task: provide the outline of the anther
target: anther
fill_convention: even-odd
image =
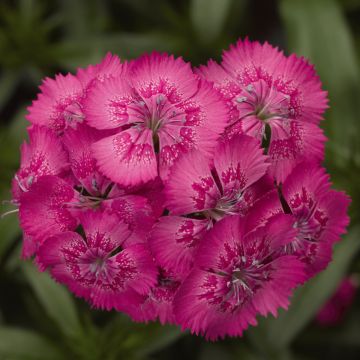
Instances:
[[[247,99],[247,97],[243,96],[241,97],[236,98],[236,101],[239,103],[245,102]]]
[[[250,84],[246,86],[246,90],[249,92],[251,92],[255,89],[254,88],[252,84]]]

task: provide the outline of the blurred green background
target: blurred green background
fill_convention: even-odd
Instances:
[[[16,215],[9,215],[0,221],[0,359],[47,359],[198,359],[202,360],[259,359],[360,359],[360,300],[358,296],[342,322],[336,327],[319,327],[313,319],[318,310],[334,291],[343,277],[348,273],[359,280],[360,272],[360,89],[359,75],[360,47],[360,0],[132,0],[0,0],[0,199],[10,199],[10,181],[18,166],[20,144],[26,137],[25,109],[36,95],[37,87],[44,76],[53,76],[58,72],[75,71],[76,67],[96,62],[109,50],[125,58],[132,58],[151,50],[165,51],[180,55],[195,65],[206,62],[209,57],[219,59],[222,50],[238,38],[248,36],[253,40],[267,41],[282,48],[288,53],[293,52],[308,57],[315,66],[329,94],[331,107],[327,112],[323,125],[329,140],[327,144],[326,164],[336,188],[343,189],[352,197],[351,215],[352,221],[348,233],[335,249],[334,260],[328,269],[297,291],[288,312],[281,311],[278,319],[261,319],[259,326],[246,332],[243,338],[208,343],[198,337],[182,333],[175,327],[162,327],[157,324],[143,325],[131,323],[126,317],[116,313],[91,310],[83,301],[76,299],[66,290],[35,270],[31,263],[19,260],[21,238]],[[8,204],[2,204],[1,213],[9,209]]]

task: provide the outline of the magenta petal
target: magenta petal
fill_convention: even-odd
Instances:
[[[192,151],[181,158],[175,165],[168,181],[165,185],[164,193],[166,198],[166,205],[173,215],[187,214],[214,208],[221,195],[214,179],[212,176],[210,166],[210,160],[200,153],[195,151]]]
[[[118,217],[115,213],[105,210],[98,209],[97,211],[90,210],[80,213],[79,218],[85,233],[88,246],[101,249],[104,253],[108,253],[120,246],[123,246],[126,241],[129,237],[131,233],[127,226],[124,222],[120,221]]]
[[[229,119],[229,124],[240,123],[238,122],[239,116],[239,112],[236,105],[233,100],[241,91],[241,86],[237,83],[236,79],[232,78],[231,75],[226,72],[223,67],[219,65],[214,61],[210,60],[206,66],[201,66],[195,70],[201,77],[213,83],[215,88],[221,93],[226,103],[228,109]],[[238,133],[243,133],[240,129]]]
[[[146,128],[141,130],[134,127],[123,131],[117,134],[103,139],[93,144],[92,149],[98,165],[101,171],[108,177],[115,182],[125,186],[141,184],[153,179],[157,176],[157,162],[154,150],[151,130]]]
[[[128,244],[141,243],[145,243],[148,235],[155,221],[155,216],[147,198],[137,195],[125,195],[105,201],[103,205],[112,209],[113,212],[117,215],[120,220],[129,225],[129,229],[132,230],[132,234],[126,242]]]
[[[291,121],[277,120],[271,122],[271,139],[268,154],[271,161],[271,165],[269,169],[270,174],[276,178],[278,182],[283,182],[297,164],[303,161],[312,161],[320,163],[323,159],[324,155],[324,143],[326,139],[321,129],[316,125],[308,123],[301,123],[297,121]]]
[[[275,189],[269,192],[256,202],[249,212],[247,218],[247,222],[249,227],[255,229],[258,227],[264,226],[270,218],[277,214],[281,214],[284,212],[281,203],[279,196],[278,191]]]
[[[60,232],[76,229],[77,222],[69,210],[71,203],[77,202],[76,194],[71,186],[63,180],[55,176],[43,176],[35,183],[29,191],[22,194],[20,200],[20,220],[21,226],[27,234],[34,237],[41,242],[48,237]]]
[[[95,65],[90,65],[84,69],[79,68],[76,75],[82,84],[84,88],[88,89],[95,81],[103,81],[110,76],[117,77],[121,75],[126,72],[127,68],[126,63],[122,64],[118,56],[114,55],[109,52],[106,55],[100,63]]]
[[[259,73],[264,77],[278,74],[280,70],[279,67],[284,61],[284,57],[283,53],[266,42],[262,44],[256,41],[253,42],[246,39],[244,40],[239,40],[235,45],[231,45],[229,50],[225,51],[223,55],[223,60],[222,64],[225,70],[234,78],[240,80],[243,84],[245,84],[258,79]]]
[[[229,141],[223,141],[217,149],[214,159],[214,165],[221,183],[224,195],[226,195],[232,192],[236,189],[239,193],[254,183],[264,175],[268,166],[266,156],[263,155],[263,152],[258,141],[248,136],[243,135],[235,137]]]
[[[150,247],[155,258],[161,267],[176,274],[187,274],[191,268],[195,260],[194,256],[199,244],[209,225],[209,221],[186,218],[175,216],[166,216],[160,218],[153,228],[150,234],[149,241]]]
[[[284,61],[284,66],[281,70],[283,81],[283,86],[293,89],[298,89],[301,95],[302,100],[301,109],[301,114],[297,119],[305,122],[309,122],[317,124],[322,119],[324,112],[328,106],[327,92],[321,89],[321,81],[315,71],[314,66],[310,64],[305,58],[300,58],[293,54]]]
[[[125,285],[131,288],[140,294],[146,294],[149,290],[156,282],[157,270],[147,246],[143,244],[136,244],[128,247],[110,259],[115,267],[120,269],[119,272],[119,276],[121,276],[121,281],[125,283]]]
[[[37,98],[28,109],[29,113],[26,117],[31,123],[44,126],[60,132],[64,130],[68,125],[72,125],[72,120],[79,121],[83,121],[82,110],[82,104],[84,93],[83,87],[79,80],[72,74],[68,74],[65,76],[58,74],[55,79],[46,78],[40,87],[41,91]],[[73,112],[76,108],[76,117],[72,117]]]
[[[198,83],[197,78],[193,72],[190,63],[186,63],[182,58],[175,58],[166,54],[154,53],[144,55],[135,60],[132,64],[131,71],[131,80],[133,85],[138,91],[143,98],[150,98],[153,94],[163,93],[171,103],[175,103],[190,97],[196,92]]]
[[[107,77],[102,81],[98,81],[91,87],[85,100],[84,101],[84,113],[86,117],[86,121],[89,125],[98,129],[115,129],[132,122],[129,118],[129,111],[128,106],[134,102],[135,93],[133,89],[130,85],[127,77],[119,76],[121,77]]]
[[[91,149],[91,145],[103,137],[101,132],[95,129],[91,128],[84,124],[78,126],[77,129],[70,129],[64,134],[63,141],[68,151],[71,169],[74,175],[80,183],[84,186],[88,193],[95,195],[102,195],[110,184],[110,180],[99,173],[96,163],[96,160],[93,155]]]
[[[21,257],[22,259],[26,259],[30,258],[36,254],[38,247],[39,244],[38,243],[35,238],[25,233],[23,233],[23,240],[21,253]]]
[[[27,190],[36,182],[39,177],[46,175],[63,175],[69,168],[68,157],[60,141],[57,137],[54,132],[44,127],[34,125],[28,129],[30,142],[29,144],[25,143],[21,146],[21,157],[20,168],[16,174],[13,183],[12,191],[15,199],[18,199],[22,192]]]

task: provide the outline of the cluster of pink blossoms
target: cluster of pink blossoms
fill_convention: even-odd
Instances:
[[[326,267],[331,259],[333,245],[344,232],[349,220],[346,214],[350,199],[343,193],[332,189],[328,176],[322,166],[325,138],[319,125],[327,105],[327,96],[313,67],[304,60],[293,55],[288,57],[268,44],[241,40],[224,53],[221,65],[212,61],[195,70],[181,58],[155,53],[125,63],[109,53],[100,63],[67,75],[43,80],[38,97],[28,109],[29,139],[21,148],[21,165],[13,180],[13,202],[19,206],[20,223],[24,232],[23,257],[34,257],[40,270],[48,269],[54,279],[68,287],[76,296],[84,298],[95,308],[120,311],[129,315],[134,321],[172,323],[213,340],[225,336],[240,336],[249,325],[256,325],[256,315],[277,314],[278,308],[287,308],[293,290]]]

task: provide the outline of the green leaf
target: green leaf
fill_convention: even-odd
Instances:
[[[147,324],[145,331],[147,334],[144,333],[143,339],[140,343],[138,349],[134,352],[138,357],[142,358],[148,355],[164,348],[168,346],[177,340],[181,337],[185,335],[183,331],[182,333],[179,327],[168,325],[154,324],[152,326]]]
[[[331,296],[346,273],[350,263],[356,255],[360,247],[360,226],[355,226],[349,233],[335,248],[333,259],[327,269],[312,279],[305,285],[296,291],[288,311],[280,310],[278,318],[261,319],[258,327],[250,330],[248,334],[255,345],[260,348],[279,349],[286,348],[294,339],[301,330],[310,322],[327,299]]]
[[[233,0],[192,0],[191,5],[191,19],[195,30],[199,39],[202,43],[207,44],[212,42],[218,38],[221,33],[229,12]]]
[[[116,359],[121,356],[130,359],[140,359],[145,358],[149,355],[168,346],[186,334],[179,329],[179,327],[157,323],[142,324],[133,322],[127,317],[118,313],[102,332],[100,342],[102,339],[103,347],[108,355],[109,359]]]
[[[303,55],[310,59],[315,66],[324,84],[325,89],[329,91],[330,109],[326,114],[325,129],[330,140],[328,146],[332,156],[338,167],[345,167],[351,160],[360,165],[360,144],[358,137],[360,130],[360,112],[357,104],[360,97],[359,66],[357,61],[351,33],[345,18],[337,1],[333,0],[281,0],[280,5],[280,11],[286,26],[290,50],[295,52],[299,55]]]
[[[33,360],[55,360],[66,359],[66,357],[61,354],[60,350],[55,347],[49,340],[34,332],[22,329],[11,327],[0,326],[0,359]]]
[[[71,296],[67,289],[61,285],[57,284],[54,280],[50,278],[49,274],[45,272],[42,273],[37,270],[34,265],[29,262],[22,264],[23,271],[29,283],[33,289],[38,299],[42,305],[45,311],[48,315],[58,326],[63,333],[70,338],[75,338],[83,334],[83,329],[79,319],[75,305]]]

